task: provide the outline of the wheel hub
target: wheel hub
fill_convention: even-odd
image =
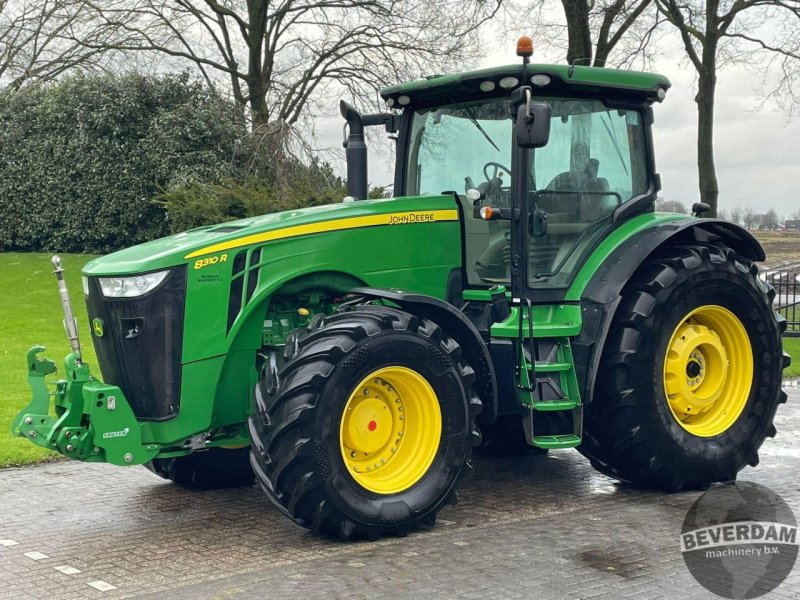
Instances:
[[[742,411],[747,401],[752,383],[753,365],[752,351],[747,333],[739,319],[728,309],[718,306],[704,306],[693,311],[683,319],[675,330],[668,345],[664,365],[664,390],[671,411],[680,424],[690,432],[702,437],[718,435],[730,427]]]
[[[424,476],[433,461],[440,443],[442,419],[437,397],[427,380],[417,372],[404,367],[386,367],[375,371],[361,381],[347,401],[341,420],[340,437],[342,456],[350,474],[361,486],[375,493],[392,494],[408,488]]]
[[[349,409],[346,416],[347,427],[343,429],[344,445],[359,454],[367,456],[383,448],[392,436],[394,416],[389,404],[378,394],[374,386],[364,388],[365,397],[357,399]]]

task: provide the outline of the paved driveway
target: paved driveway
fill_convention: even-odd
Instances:
[[[295,526],[276,511],[257,488],[192,494],[159,479],[144,469],[62,462],[38,467],[0,471],[0,598],[120,598],[149,595],[154,598],[378,597],[461,598],[713,598],[688,573],[679,550],[679,534],[684,515],[698,493],[669,495],[631,490],[599,474],[575,451],[552,451],[548,456],[532,455],[511,459],[477,458],[475,474],[462,488],[460,504],[442,511],[437,528],[376,542],[342,543],[320,539]],[[764,444],[759,468],[743,470],[739,478],[764,484],[780,494],[800,518],[800,395],[794,391],[777,416],[778,437]],[[770,597],[800,598],[800,564]]]

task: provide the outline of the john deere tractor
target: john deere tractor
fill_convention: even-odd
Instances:
[[[409,82],[382,90],[388,112],[364,116],[343,101],[349,196],[338,203],[203,227],[94,259],[83,268],[83,286],[102,382],[83,360],[60,264],[55,260],[71,346],[51,406],[44,377],[56,369],[34,346],[26,358],[34,398],[13,422],[13,433],[76,460],[145,467],[180,484],[202,488],[258,482],[272,502],[295,523],[324,535],[374,538],[432,524],[439,509],[456,500],[459,482],[470,469],[473,447],[513,436],[541,450],[577,448],[598,471],[636,486],[677,491],[734,479],[744,466],[757,464],[760,444],[776,433],[772,418],[786,397],[781,390],[783,320],[772,309],[773,291],[757,275],[765,252],[751,234],[734,224],[702,216],[706,206],[697,203],[693,216],[653,212],[660,185],[653,148],[653,104],[663,100],[671,83],[660,75],[600,68],[531,64],[525,42],[518,64]],[[393,198],[367,200],[366,127],[382,127],[397,139]]]

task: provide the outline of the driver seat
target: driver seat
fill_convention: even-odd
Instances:
[[[589,158],[583,170],[562,172],[555,177],[544,190],[559,192],[575,192],[571,194],[544,194],[539,198],[540,207],[548,213],[548,221],[552,223],[571,223],[582,222],[587,223],[595,221],[609,214],[616,206],[613,198],[593,195],[587,196],[580,192],[604,192],[609,190],[608,180],[597,176],[599,169],[599,160],[595,158]]]

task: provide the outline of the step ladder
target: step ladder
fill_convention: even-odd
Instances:
[[[541,448],[574,448],[581,443],[583,411],[571,349],[569,337],[520,339],[519,352],[518,379],[522,403],[529,411],[522,416],[528,443]]]

